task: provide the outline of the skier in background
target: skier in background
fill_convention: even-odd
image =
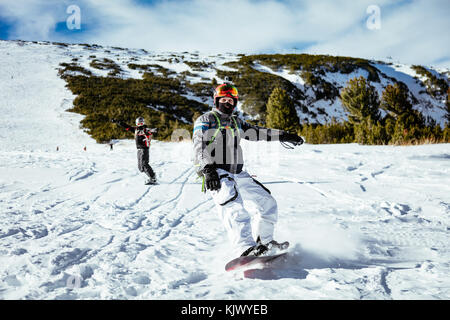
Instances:
[[[215,202],[219,214],[234,248],[234,253],[242,256],[271,254],[272,251],[286,248],[290,243],[279,243],[273,239],[274,230],[278,214],[276,201],[267,188],[243,170],[243,156],[240,144],[241,138],[253,141],[278,141],[295,145],[300,145],[304,142],[300,136],[283,131],[255,126],[248,123],[233,114],[238,101],[238,91],[233,85],[226,83],[216,87],[214,94],[214,109],[200,116],[195,122],[193,135],[194,163],[197,168],[197,172],[204,180],[204,184]],[[248,200],[256,204],[257,212],[252,222],[250,214],[244,207],[244,200]]]
[[[144,172],[149,178],[145,183],[147,185],[152,184],[156,184],[157,182],[155,173],[152,168],[149,164],[149,154],[150,142],[153,136],[157,132],[157,128],[149,128],[145,125],[145,121],[143,117],[138,117],[136,120],[136,127],[130,126],[123,122],[115,119],[113,119],[110,121],[122,127],[127,131],[134,132],[135,139],[137,150],[138,168],[140,172]]]

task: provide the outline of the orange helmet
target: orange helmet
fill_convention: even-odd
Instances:
[[[217,87],[216,88],[214,92],[214,106],[218,107],[217,106],[218,104],[218,100],[223,97],[229,97],[233,98],[234,102],[234,106],[236,106],[238,99],[238,91],[235,86],[232,85],[228,83],[224,83],[226,84],[222,84]]]

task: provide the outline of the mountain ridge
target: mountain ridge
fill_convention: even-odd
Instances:
[[[401,83],[405,85],[414,110],[419,111],[430,124],[434,122],[442,127],[446,126],[448,114],[446,107],[449,83],[448,70],[436,70],[429,67],[338,56],[301,54],[263,54],[251,55],[228,53],[213,55],[205,55],[198,52],[150,52],[146,50],[99,46],[94,44],[70,44],[53,42],[0,41],[0,46],[15,45],[30,49],[30,54],[38,47],[61,51],[65,58],[59,62],[58,75],[65,79],[73,93],[77,95],[71,110],[86,116],[82,121],[82,126],[92,135],[92,121],[97,126],[107,126],[108,117],[122,117],[128,121],[142,112],[150,121],[167,124],[163,130],[163,137],[167,138],[173,129],[180,128],[191,130],[193,122],[198,115],[211,108],[213,88],[229,76],[240,92],[240,101],[237,108],[244,119],[264,124],[267,100],[275,86],[285,89],[293,100],[301,124],[326,124],[333,121],[342,122],[347,120],[348,115],[339,98],[339,94],[350,79],[361,76],[367,79],[369,84],[375,87],[380,97],[386,86]],[[94,92],[99,92],[98,97],[88,101],[92,105],[99,106],[101,110],[86,110],[85,102],[94,96]],[[112,134],[94,136],[99,143],[110,139]],[[116,131],[113,136],[119,138],[125,137],[123,133]],[[112,105],[120,106],[114,111],[107,108]],[[86,95],[86,87],[94,90]],[[135,92],[135,97],[123,92]],[[101,94],[105,86],[111,87]],[[144,79],[148,86],[141,86]],[[381,109],[382,115],[387,113]]]

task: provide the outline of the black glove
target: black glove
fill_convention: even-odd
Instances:
[[[218,174],[216,170],[213,166],[207,165],[202,171],[203,174],[205,178],[205,181],[206,189],[211,191],[218,190],[221,188],[220,181]]]
[[[294,145],[300,145],[304,143],[304,142],[303,138],[295,134],[293,134],[286,132],[282,132],[279,138],[281,142],[288,142],[293,144]]]

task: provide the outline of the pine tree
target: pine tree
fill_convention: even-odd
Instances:
[[[371,120],[375,121],[379,120],[380,116],[379,109],[379,101],[378,94],[374,87],[369,84],[363,76],[349,80],[346,87],[341,90],[340,97],[342,103],[344,107],[349,113],[349,121],[353,124],[358,124],[364,121],[368,116]]]
[[[279,129],[294,133],[298,132],[300,128],[299,119],[293,102],[289,96],[286,91],[280,88],[276,87],[272,92],[268,100],[267,107],[266,125],[270,128]]]
[[[445,117],[447,121],[447,127],[450,128],[450,87],[447,91],[446,109],[446,115]]]
[[[394,86],[388,85],[383,92],[381,100],[380,107],[387,111],[389,115],[396,119],[403,113],[408,112],[412,110],[412,105],[408,97],[408,89],[401,85],[397,83]]]

